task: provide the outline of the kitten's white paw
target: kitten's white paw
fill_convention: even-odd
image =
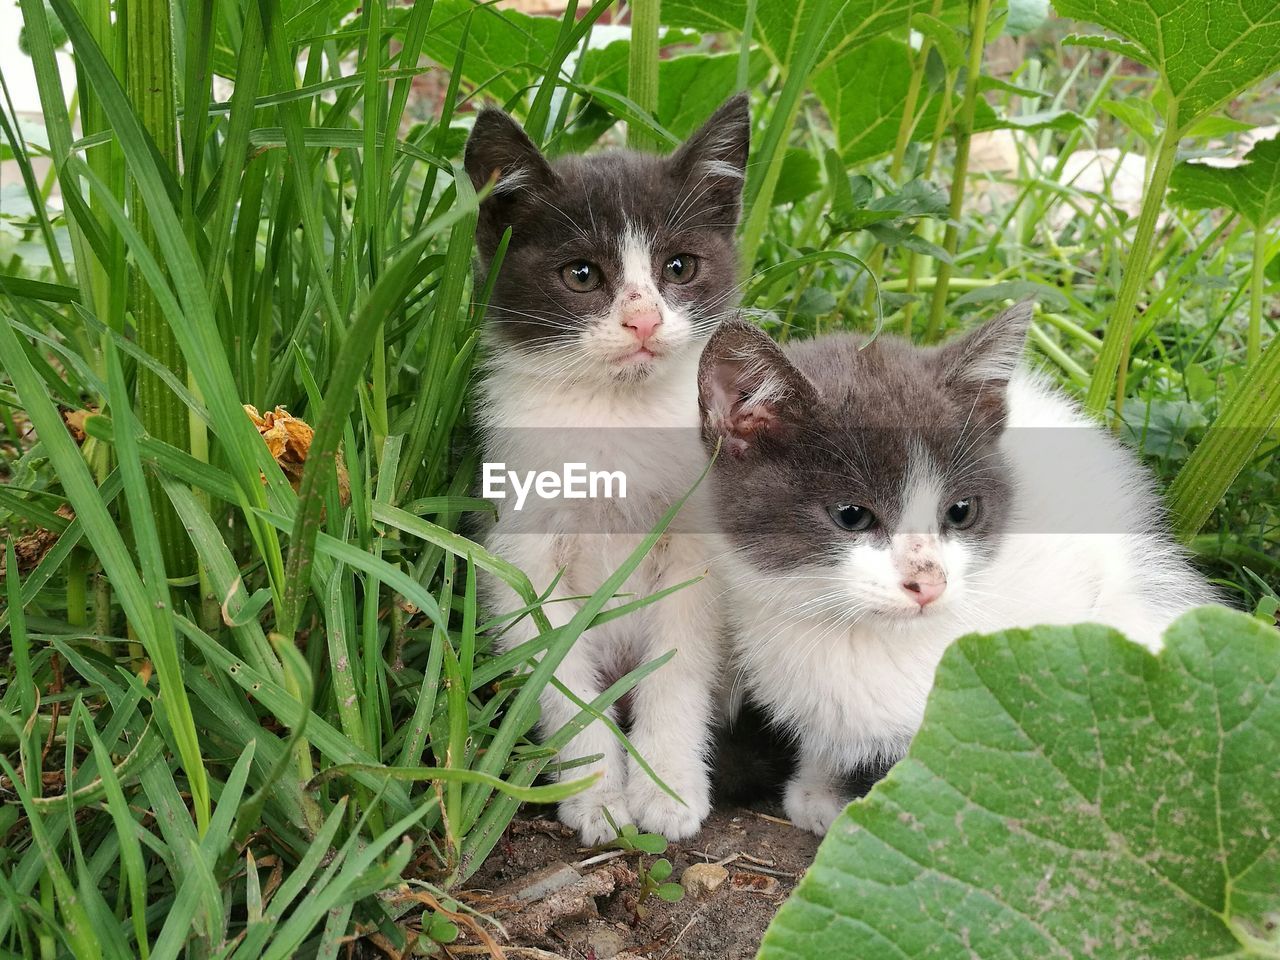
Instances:
[[[787,785],[784,797],[784,808],[787,818],[796,826],[822,836],[826,834],[831,824],[847,805],[847,801],[830,785],[805,781],[801,782],[793,781]]]
[[[633,768],[630,776],[628,798],[629,806],[635,813],[635,823],[644,832],[658,833],[671,841],[685,840],[697,834],[711,809],[710,788],[706,775],[679,782],[667,782],[683,798],[683,805],[660,788],[642,769]]]
[[[617,832],[604,815],[605,808],[618,826],[635,822],[630,814],[626,798],[619,792],[602,792],[595,790],[588,790],[560,803],[558,811],[560,821],[577,832],[585,846],[595,846],[613,839],[617,836]]]

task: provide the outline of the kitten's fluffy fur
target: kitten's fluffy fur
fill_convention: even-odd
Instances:
[[[500,517],[486,537],[487,547],[526,573],[539,593],[556,584],[543,610],[554,627],[567,623],[581,605],[571,598],[593,593],[623,562],[668,508],[694,484],[707,462],[699,437],[696,378],[698,354],[724,311],[732,307],[737,287],[734,241],[749,138],[746,99],[727,102],[684,146],[667,158],[621,150],[547,161],[511,118],[494,109],[480,113],[466,150],[466,168],[477,189],[497,183],[481,207],[477,236],[483,276],[506,228],[513,230],[489,308],[489,356],[476,407],[485,435],[485,460],[523,471],[578,461],[629,475],[626,500],[531,500],[520,513],[499,500]],[[637,750],[684,802],[671,799],[626,753],[604,723],[592,722],[560,752],[563,760],[600,755],[603,759],[569,769],[569,778],[602,771],[598,785],[561,804],[560,818],[591,844],[614,836],[604,814],[678,840],[696,833],[710,808],[706,753],[722,659],[718,587],[709,579],[583,634],[556,670],[558,681],[587,703],[629,670],[674,648],[675,658],[637,686],[630,700],[630,739]],[[622,589],[640,597],[703,575],[723,545],[714,536],[706,496],[691,502]],[[541,699],[543,734],[555,732],[578,715],[579,707],[549,685]],[[499,612],[524,605],[505,584],[488,577],[483,588],[489,608]],[[563,270],[583,262],[598,272],[596,289],[575,290]],[[507,649],[532,637],[537,630],[527,617],[501,638]],[[666,268],[675,256],[692,275],[673,280]],[[637,323],[653,332],[642,338]]]
[[[844,804],[839,777],[864,763],[900,758],[918,726],[937,663],[948,644],[964,633],[1047,623],[1102,622],[1157,650],[1163,628],[1182,610],[1214,598],[1164,532],[1151,480],[1135,458],[1053,386],[1019,366],[1031,305],[1020,304],[964,338],[930,350],[885,337],[862,349],[856,336],[834,335],[779,348],[760,331],[740,321],[724,324],[703,353],[700,377],[705,440],[724,445],[713,472],[719,520],[734,547],[728,566],[737,671],[750,696],[798,736],[800,761],[783,799],[787,814],[798,825],[823,834]],[[836,518],[866,521],[858,511],[830,512],[841,505],[861,505],[877,519],[864,531],[842,529]],[[948,513],[962,499],[971,506]]]

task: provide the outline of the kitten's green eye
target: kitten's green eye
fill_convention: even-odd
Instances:
[[[869,530],[876,525],[876,519],[871,510],[863,506],[854,504],[842,504],[829,508],[829,514],[836,524],[846,530],[853,532],[860,532]]]
[[[979,514],[979,501],[976,497],[957,501],[948,507],[946,511],[946,517],[949,525],[954,529],[962,530],[971,527],[977,521]]]
[[[688,254],[680,254],[670,258],[663,266],[663,279],[668,282],[678,284],[688,283],[697,274],[698,261],[695,256]]]
[[[564,266],[561,271],[562,280],[570,290],[583,293],[594,291],[602,284],[602,270],[596,265],[586,261],[577,261]]]

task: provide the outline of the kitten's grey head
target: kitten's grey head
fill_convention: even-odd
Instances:
[[[778,581],[780,604],[851,619],[918,617],[962,603],[975,575],[993,554],[1010,515],[1010,477],[998,446],[1005,425],[1007,385],[1021,357],[1032,307],[1023,302],[971,333],[939,347],[923,348],[885,337],[862,349],[854,335],[832,335],[781,349],[758,328],[738,320],[726,322],[707,344],[700,362],[699,383],[704,439],[710,448],[721,447],[713,472],[719,523],[740,557],[762,577]]]
[[[686,143],[668,157],[623,150],[547,160],[511,116],[493,108],[480,112],[465,150],[465,168],[477,190],[493,182],[492,193],[481,203],[477,232],[481,271],[486,271],[506,228],[512,231],[489,306],[490,319],[503,347],[526,357],[530,369],[544,369],[557,378],[574,377],[614,382],[644,380],[675,357],[698,349],[736,298],[737,255],[734,241],[749,145],[749,114],[745,94],[728,100]]]

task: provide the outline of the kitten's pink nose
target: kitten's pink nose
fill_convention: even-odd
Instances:
[[[634,309],[624,310],[622,318],[622,325],[633,333],[638,342],[642,344],[651,337],[656,329],[663,323],[660,312],[654,306],[644,306]]]
[[[935,579],[924,579],[904,580],[901,585],[904,592],[922,608],[936,600],[945,591],[946,585],[945,577]]]

